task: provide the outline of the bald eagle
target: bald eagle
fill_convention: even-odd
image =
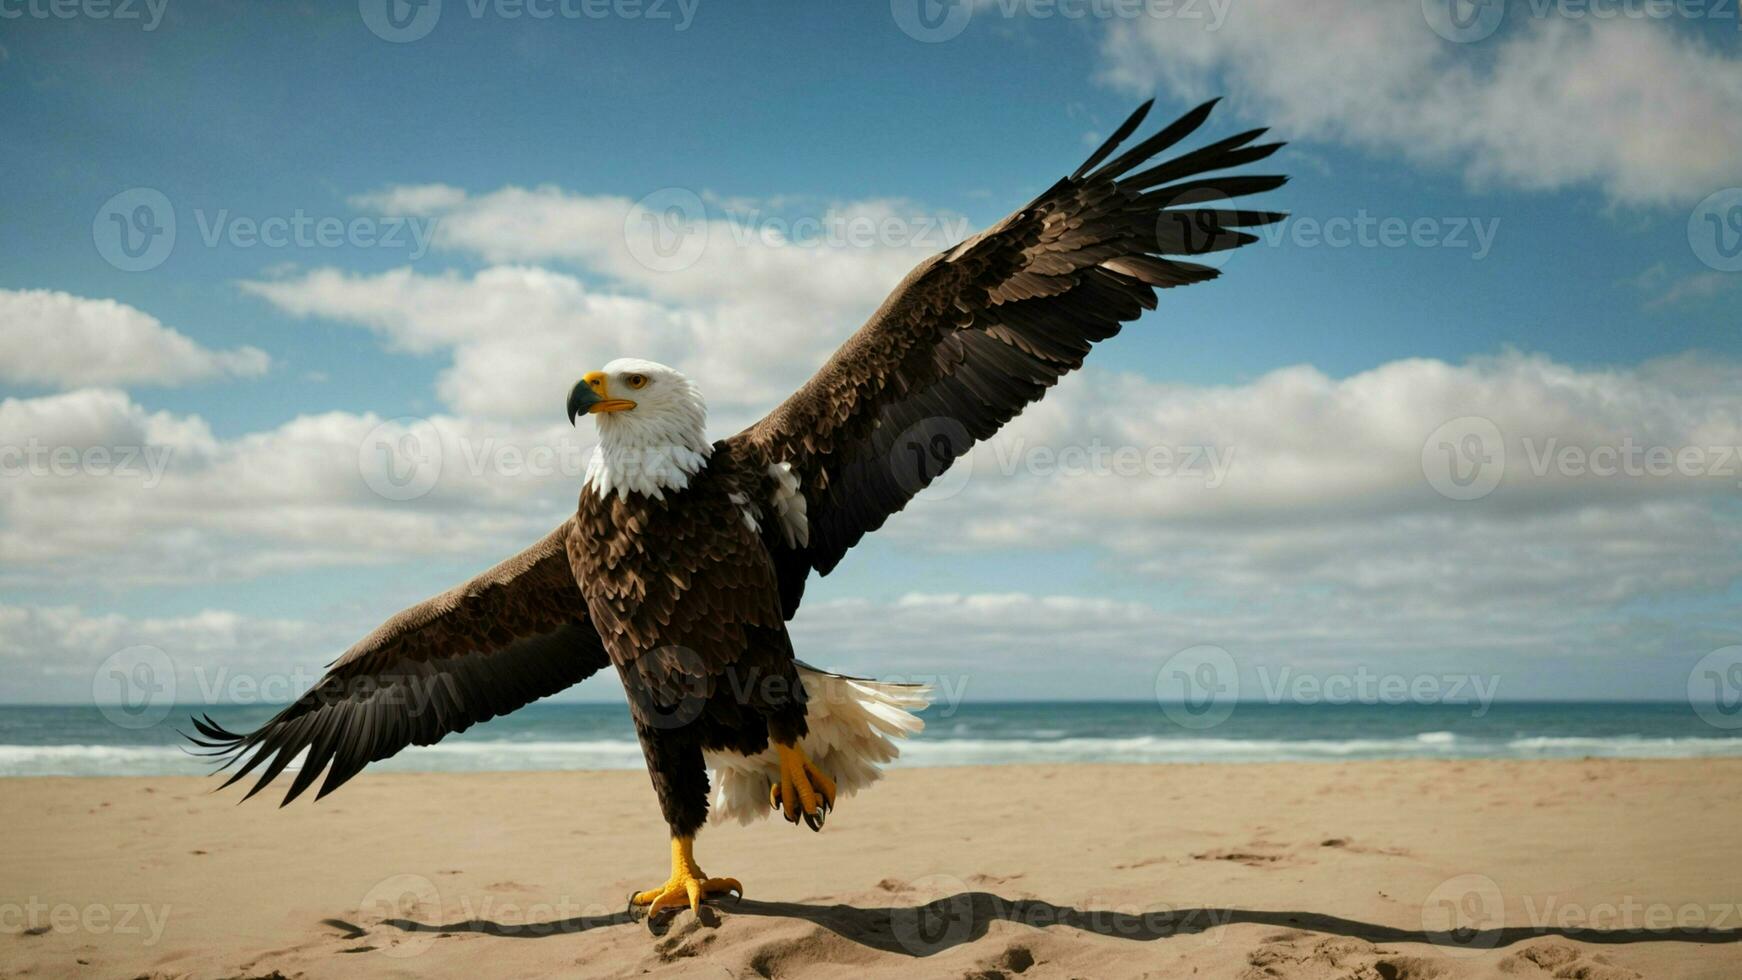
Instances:
[[[669,880],[630,899],[651,917],[742,887],[736,879],[706,877],[695,860],[692,841],[710,813],[710,767],[719,789],[713,816],[746,819],[773,811],[819,831],[840,797],[867,784],[896,753],[891,739],[917,730],[922,690],[822,672],[797,660],[787,629],[812,571],[825,576],[866,533],[875,530],[976,442],[986,439],[1156,300],[1155,290],[1214,279],[1218,270],[1177,256],[1223,251],[1258,240],[1243,229],[1282,220],[1280,213],[1233,208],[1228,199],[1278,188],[1286,178],[1223,172],[1270,156],[1282,143],[1255,143],[1265,130],[1244,132],[1140,169],[1205,123],[1212,100],[1113,157],[1151,108],[1142,105],[1074,172],[992,227],[920,263],[814,377],[758,423],[722,442],[706,439],[704,399],[694,383],[671,367],[636,359],[616,360],[576,382],[565,405],[571,423],[584,414],[596,419],[599,437],[572,516],[535,545],[461,586],[401,612],[339,657],[308,693],[251,733],[235,734],[203,716],[193,741],[234,771],[225,787],[258,770],[251,797],[307,751],[283,802],[294,800],[326,772],[317,799],[410,744],[426,745],[573,685],[609,665],[620,677],[672,843]]]

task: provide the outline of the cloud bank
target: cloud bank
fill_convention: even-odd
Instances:
[[[1159,87],[1196,98],[1233,91],[1240,106],[1292,138],[1339,142],[1401,156],[1413,163],[1460,168],[1473,186],[1551,190],[1594,185],[1614,204],[1648,206],[1688,203],[1738,180],[1742,158],[1742,61],[1660,20],[1646,18],[1570,19],[1553,14],[1536,18],[1516,3],[1511,25],[1479,43],[1455,44],[1433,31],[1416,2],[1346,4],[1333,11],[1288,0],[1242,0],[1217,30],[1205,30],[1172,19],[1137,18],[1111,23],[1103,44],[1103,79],[1124,90],[1147,95]]]
[[[271,363],[265,352],[249,346],[227,351],[212,351],[136,308],[108,299],[88,299],[60,291],[0,289],[0,381],[61,388],[97,385],[138,384],[170,386],[223,377],[253,377],[263,374]]]

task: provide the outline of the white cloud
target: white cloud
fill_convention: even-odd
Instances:
[[[222,376],[247,377],[265,373],[270,358],[257,348],[245,347],[223,352],[207,349],[140,310],[112,300],[83,298],[55,290],[0,290],[0,378],[16,383],[65,387],[138,383],[172,385]]]
[[[1611,500],[1668,499],[1732,491],[1742,475],[1728,475],[1716,458],[1690,476],[1675,467],[1662,476],[1603,478],[1542,457],[1567,449],[1627,446],[1711,449],[1742,445],[1742,365],[1709,358],[1696,374],[1688,358],[1644,365],[1637,369],[1580,369],[1542,357],[1513,352],[1454,365],[1431,359],[1402,359],[1338,380],[1306,365],[1276,370],[1239,386],[1186,386],[1103,372],[1068,380],[975,457],[975,474],[999,475],[1041,447],[1213,447],[1226,465],[1226,477],[1215,479],[1209,456],[1199,462],[1204,476],[1075,478],[1015,470],[1041,491],[1056,490],[1057,503],[1119,520],[1129,517],[1236,525],[1280,514],[1372,515],[1398,512],[1443,513],[1448,502],[1424,478],[1421,454],[1431,435],[1452,420],[1478,416],[1494,422],[1505,441],[1504,480],[1489,500],[1507,509],[1523,511]]]
[[[444,184],[435,184],[394,186],[378,191],[349,197],[349,204],[360,210],[373,210],[388,215],[430,215],[456,207],[463,203],[467,196],[464,190]]]
[[[446,403],[458,412],[491,416],[545,419],[557,410],[576,377],[618,356],[642,356],[678,366],[699,379],[721,417],[745,421],[752,406],[770,407],[804,381],[920,259],[962,238],[970,229],[960,216],[929,214],[904,202],[870,201],[824,207],[813,214],[765,211],[774,203],[734,202],[728,215],[703,216],[701,195],[678,198],[698,208],[672,232],[686,250],[682,267],[670,267],[646,247],[651,226],[668,216],[622,197],[572,195],[553,188],[508,188],[472,199],[442,185],[389,188],[363,198],[367,203],[439,213],[438,247],[475,254],[494,265],[466,278],[453,273],[425,277],[405,268],[367,277],[325,268],[244,286],[293,314],[367,325],[401,349],[422,352],[451,349],[455,360],[437,385]],[[606,286],[524,262],[570,263],[608,281]]]
[[[1651,644],[1625,631],[1632,617],[1666,599],[1714,602],[1742,580],[1742,531],[1731,517],[1742,476],[1742,365],[1679,359],[1627,371],[1580,370],[1539,357],[1511,354],[1454,365],[1426,359],[1399,361],[1340,380],[1309,368],[1284,369],[1234,387],[1179,386],[1101,372],[1071,379],[974,456],[953,495],[929,491],[880,532],[904,548],[978,550],[1089,547],[1109,572],[1171,583],[1157,594],[1179,599],[1178,615],[1213,607],[1240,610],[1213,635],[1295,652],[1499,650],[1543,654],[1570,649],[1641,650]],[[1480,500],[1452,500],[1433,489],[1422,462],[1444,424],[1468,416],[1492,420],[1502,439],[1498,486]],[[1690,619],[1657,630],[1658,644],[1699,633]],[[1125,446],[1143,463],[1121,473],[1114,454]],[[1734,617],[1718,616],[1705,625],[1742,633]],[[1158,470],[1146,462],[1157,447],[1173,452]],[[1451,441],[1458,452],[1467,428],[1453,428]]]
[[[385,338],[391,348],[420,353],[451,350],[454,362],[438,378],[437,391],[453,410],[472,415],[560,420],[567,391],[582,374],[628,352],[696,370],[708,360],[698,348],[698,318],[641,298],[592,291],[574,276],[534,267],[498,265],[468,278],[452,273],[428,277],[404,268],[373,276],[356,276],[329,269],[314,270],[298,278],[247,283],[246,287],[296,316],[318,316],[367,326]]]
[[[1742,280],[1732,273],[1716,272],[1705,272],[1690,275],[1671,281],[1661,292],[1646,303],[1646,309],[1655,310],[1687,304],[1701,304],[1725,295],[1742,285]]]
[[[397,421],[341,412],[299,416],[271,430],[218,440],[199,417],[147,412],[119,391],[88,389],[43,398],[0,401],[0,549],[8,558],[0,580],[17,584],[41,581],[44,575],[111,588],[150,582],[226,581],[293,569],[378,564],[432,555],[491,555],[504,558],[554,526],[571,505],[592,444],[561,420],[544,428],[514,428],[443,416],[424,421]]]
[[[169,446],[189,458],[206,458],[217,446],[206,423],[196,416],[178,417],[164,412],[148,413],[121,391],[109,389],[87,389],[36,398],[7,398],[0,402],[0,446],[26,448],[33,440],[46,445],[65,446],[80,450],[96,446]],[[23,460],[7,457],[7,465],[24,465]]]
[[[184,703],[233,700],[238,692],[268,691],[267,700],[289,701],[319,677],[319,666],[349,645],[329,625],[285,619],[250,617],[226,610],[204,610],[187,616],[134,618],[115,614],[92,614],[77,606],[26,606],[0,604],[0,659],[6,674],[0,699],[89,704],[94,698],[122,700],[116,679],[106,676],[103,667],[110,657],[129,648],[148,647],[161,651],[178,674],[173,696]]]
[[[1213,32],[1171,21],[1142,18],[1115,22],[1104,40],[1104,77],[1124,89],[1147,94],[1160,85],[1193,96],[1231,91],[1248,110],[1294,139],[1341,140],[1432,164],[1461,166],[1473,182],[1544,190],[1594,184],[1618,204],[1662,205],[1694,200],[1736,181],[1742,150],[1742,61],[1658,21],[1636,18],[1570,20],[1554,15],[1524,23],[1481,44],[1453,45],[1430,30],[1418,3],[1348,4],[1333,15],[1290,0],[1246,0]]]

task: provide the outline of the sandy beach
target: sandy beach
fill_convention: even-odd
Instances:
[[[129,977],[598,976],[792,977],[797,976],[1308,978],[1382,980],[1468,977],[1711,980],[1742,976],[1741,760],[1592,761],[912,768],[842,805],[820,835],[778,822],[708,828],[697,851],[708,873],[742,878],[748,892],[654,930],[623,912],[625,895],[665,878],[667,841],[645,776],[629,773],[365,774],[333,799],[281,809],[186,778],[12,778],[0,794],[7,844],[0,858],[0,975]]]

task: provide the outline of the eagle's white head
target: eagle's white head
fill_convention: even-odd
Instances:
[[[692,475],[702,469],[712,448],[705,438],[706,407],[695,383],[674,368],[638,358],[621,358],[608,363],[603,370],[587,373],[571,390],[566,408],[572,424],[581,413],[595,416],[601,440],[589,464],[585,484],[603,497],[616,492],[620,497],[635,492],[662,498],[665,491],[684,489]]]

